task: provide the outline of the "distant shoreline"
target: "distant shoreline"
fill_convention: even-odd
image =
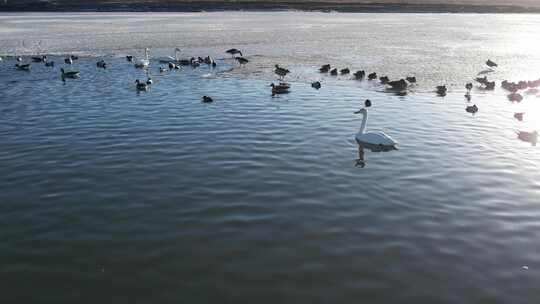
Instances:
[[[320,2],[292,2],[284,1],[280,2],[244,1],[239,2],[217,1],[175,2],[160,1],[156,2],[98,3],[87,3],[80,1],[75,4],[62,4],[46,2],[34,3],[18,3],[0,4],[0,12],[180,12],[245,11],[279,11],[292,10],[322,12],[363,13],[540,13],[540,7],[500,6],[456,5],[426,4],[391,4],[383,3],[379,4]]]

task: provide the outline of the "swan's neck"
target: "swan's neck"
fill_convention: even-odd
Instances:
[[[358,134],[364,134],[366,128],[368,116],[367,113],[367,111],[363,111],[365,112],[362,112],[363,118]]]

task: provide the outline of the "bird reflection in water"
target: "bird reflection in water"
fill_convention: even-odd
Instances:
[[[366,149],[372,152],[387,152],[399,149],[395,146],[387,146],[375,145],[364,143],[357,141],[358,147],[358,157],[355,161],[355,167],[358,167],[363,168],[366,166],[367,162],[365,158],[365,149]]]
[[[528,131],[519,131],[518,133],[517,131],[518,138],[522,141],[526,142],[531,143],[532,146],[536,146],[538,139],[538,131],[526,132]]]
[[[361,144],[359,144],[358,147],[358,159],[355,160],[355,167],[357,167],[364,168],[366,165],[365,157],[364,146]]]

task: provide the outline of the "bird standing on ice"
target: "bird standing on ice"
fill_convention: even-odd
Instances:
[[[289,70],[279,66],[276,63],[274,72],[278,75],[280,79],[282,79],[290,72]]]
[[[248,59],[241,57],[236,57],[236,59],[240,65],[241,66],[242,66],[248,63],[249,61]]]
[[[486,61],[486,65],[491,68],[499,66],[497,64],[489,59]]]
[[[234,59],[235,55],[240,54],[238,55],[243,56],[242,52],[240,50],[233,48],[228,50],[227,49],[226,53],[230,54]]]

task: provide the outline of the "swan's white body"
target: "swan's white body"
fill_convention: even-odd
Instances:
[[[357,112],[363,115],[362,123],[360,129],[355,137],[358,142],[373,145],[385,147],[394,147],[398,144],[395,140],[385,133],[381,131],[372,131],[366,132],[365,130],[367,125],[367,121],[368,117],[367,110],[364,108]]]
[[[162,63],[168,63],[173,62],[171,63],[176,63],[179,61],[179,57],[178,54],[182,51],[178,48],[175,48],[175,55],[174,57],[170,56],[166,56],[159,59],[159,62]]]
[[[140,68],[144,68],[149,66],[150,65],[149,54],[149,50],[147,47],[145,50],[145,58],[143,59],[139,59],[135,64],[136,67]]]

